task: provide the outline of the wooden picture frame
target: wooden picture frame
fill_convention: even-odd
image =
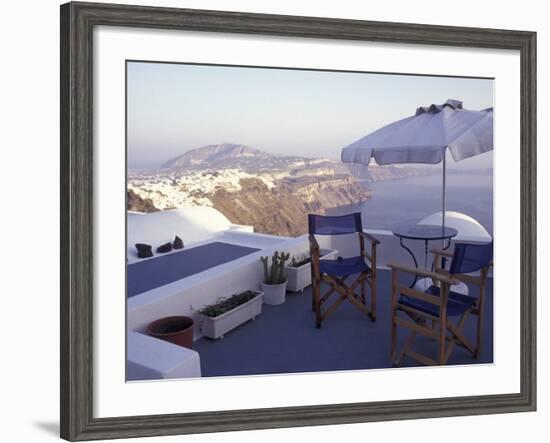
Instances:
[[[373,421],[532,411],[536,409],[536,33],[531,32],[304,17],[88,3],[69,3],[61,6],[61,302],[61,437],[70,441],[81,440],[133,437],[365,422]],[[306,38],[339,39],[454,46],[461,47],[509,49],[519,51],[521,67],[521,255],[520,279],[521,329],[521,388],[520,393],[449,398],[376,402],[161,415],[97,418],[93,416],[93,232],[93,210],[92,80],[93,28],[100,25],[287,36]]]

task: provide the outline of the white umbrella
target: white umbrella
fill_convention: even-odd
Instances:
[[[344,148],[341,154],[341,161],[368,165],[373,157],[378,165],[401,163],[424,163],[435,164],[443,161],[442,218],[443,227],[445,225],[446,193],[446,150],[449,149],[454,160],[458,161],[493,150],[493,108],[476,111],[463,109],[461,100],[448,100],[443,104],[417,108],[415,115],[392,123],[379,129]]]

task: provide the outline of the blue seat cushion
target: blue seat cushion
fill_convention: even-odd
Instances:
[[[461,315],[475,304],[478,298],[450,291],[447,306],[447,316],[456,316]],[[439,317],[439,306],[427,302],[402,294],[399,300],[399,304],[401,304],[436,317]],[[431,285],[424,293],[439,297],[440,295],[440,289],[436,286]]]
[[[320,260],[320,272],[323,273],[334,276],[346,276],[364,272],[370,270],[369,266],[366,263],[364,258],[360,256],[344,258],[339,258],[336,260]]]

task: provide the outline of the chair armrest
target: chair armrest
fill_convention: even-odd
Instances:
[[[376,245],[380,244],[380,241],[370,234],[365,232],[359,232],[360,237],[361,236],[372,243],[372,244]]]
[[[452,254],[454,253],[446,250],[438,249],[431,248],[433,249],[430,249],[430,253],[435,254],[433,255],[438,255],[450,258],[452,258],[454,254]]]
[[[433,279],[450,285],[458,283],[458,280],[442,274],[413,267],[408,266],[395,263],[388,263],[387,266],[393,270],[396,270],[408,273],[422,277]]]

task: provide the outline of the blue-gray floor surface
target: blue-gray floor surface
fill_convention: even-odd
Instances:
[[[277,306],[263,305],[262,312],[255,320],[246,323],[226,334],[223,339],[213,340],[204,337],[194,342],[194,348],[200,355],[202,376],[224,376],[348,370],[392,368],[390,357],[390,271],[378,271],[378,296],[377,319],[374,323],[347,300],[325,321],[320,329],[316,328],[314,314],[311,309],[311,293],[309,287],[302,293],[287,292],[285,304]],[[476,359],[464,348],[456,345],[447,364],[468,364],[491,363],[493,359],[493,302],[492,279],[488,279],[482,350],[480,358]],[[437,342],[419,336],[412,348],[433,358],[437,358]],[[465,326],[466,335],[475,344],[476,316],[469,316]],[[398,330],[398,351],[408,334],[407,330]],[[406,357],[401,362],[401,366],[416,366],[417,362]],[[469,294],[478,296],[477,289],[472,286]],[[334,294],[329,302],[337,298]]]

